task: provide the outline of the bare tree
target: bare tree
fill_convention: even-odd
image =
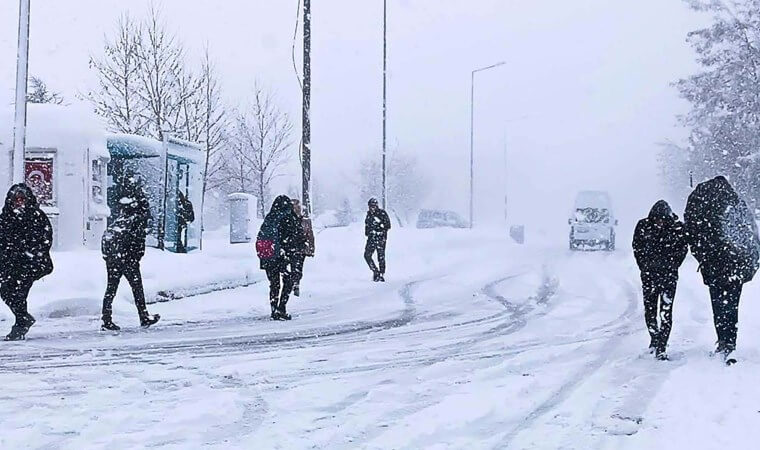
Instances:
[[[197,94],[191,104],[200,114],[195,116],[201,117],[199,141],[203,142],[205,153],[205,162],[202,198],[202,202],[205,202],[206,193],[209,187],[209,180],[215,180],[222,167],[222,160],[216,156],[225,144],[227,123],[224,104],[221,95],[221,90],[216,73],[215,65],[211,59],[208,44],[205,49],[200,75],[200,87]]]
[[[61,105],[64,100],[60,93],[50,90],[42,79],[32,76],[29,81],[29,86],[27,96],[27,102],[41,104],[45,103]]]
[[[239,111],[233,121],[228,147],[224,153],[219,155],[223,164],[219,173],[220,178],[227,180],[224,184],[228,192],[234,191],[251,193],[258,198],[259,212],[263,217],[269,200],[271,182],[282,173],[283,168],[290,158],[292,125],[288,115],[277,107],[274,97],[257,86],[255,90],[252,105]]]
[[[147,109],[139,94],[141,83],[140,63],[138,57],[138,50],[141,46],[142,38],[141,26],[133,21],[128,15],[124,13],[118,20],[115,38],[105,40],[104,53],[102,58],[90,57],[90,67],[96,71],[99,85],[98,90],[88,92],[85,96],[92,104],[97,114],[107,120],[112,131],[145,135],[147,128]]]
[[[150,124],[150,134],[157,139],[162,139],[164,130],[167,126],[176,132],[177,123],[174,119],[181,113],[182,104],[193,95],[196,84],[185,70],[184,50],[174,35],[168,32],[159,9],[152,4],[149,11],[149,15],[144,25],[143,37],[137,49],[137,58],[139,66],[139,78],[141,86],[138,92],[141,99],[147,107]]]
[[[421,171],[417,160],[413,155],[395,152],[391,156],[388,166],[388,183],[387,188],[388,210],[394,214],[398,220],[408,222],[421,206],[430,191],[430,181]],[[379,158],[363,159],[360,169],[360,190],[363,202],[373,197],[380,198],[382,191],[382,174]]]

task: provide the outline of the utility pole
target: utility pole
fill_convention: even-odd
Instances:
[[[469,227],[473,229],[474,223],[474,101],[475,77],[476,73],[495,68],[504,65],[506,62],[500,62],[492,65],[472,70],[471,74],[470,119],[470,163],[469,186],[470,190],[469,207]]]
[[[25,178],[25,149],[27,114],[27,85],[29,42],[30,0],[20,0],[19,9],[19,20],[17,62],[14,132],[14,144],[11,164],[12,168],[12,179],[14,184],[23,182]]]
[[[310,159],[311,155],[310,144],[310,96],[311,80],[310,59],[311,29],[310,0],[304,0],[303,21],[304,21],[303,36],[303,91],[302,114],[302,197],[304,214],[307,219],[311,216],[310,181],[311,177],[311,163]]]
[[[387,148],[387,135],[386,131],[387,113],[387,0],[383,0],[383,94],[382,117],[382,205],[383,209],[387,209],[387,177],[386,172]]]

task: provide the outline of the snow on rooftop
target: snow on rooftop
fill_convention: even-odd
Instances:
[[[28,104],[26,148],[48,148],[55,149],[61,152],[83,152],[89,148],[91,156],[100,156],[108,159],[108,153],[105,144],[104,123],[86,105],[77,103],[70,105],[40,104]],[[7,149],[11,149],[13,141],[14,107],[11,105],[0,110],[0,146]]]

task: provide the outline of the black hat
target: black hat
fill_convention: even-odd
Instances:
[[[374,198],[370,198],[368,202],[368,206],[376,206],[378,205],[378,201],[377,199],[373,197]]]

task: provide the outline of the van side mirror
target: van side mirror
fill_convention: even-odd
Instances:
[[[570,217],[568,220],[568,225],[572,225],[572,220]]]

